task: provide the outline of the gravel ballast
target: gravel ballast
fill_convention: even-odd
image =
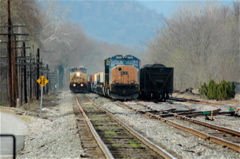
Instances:
[[[80,158],[84,154],[78,134],[78,131],[76,127],[75,117],[73,111],[73,104],[76,104],[73,94],[68,90],[60,92],[59,93],[57,100],[58,105],[50,107],[43,107],[43,119],[35,116],[29,116],[30,120],[27,124],[29,130],[26,139],[26,143],[24,149],[18,153],[17,159],[18,158]],[[92,100],[114,114],[116,116],[130,126],[149,139],[153,142],[168,150],[169,152],[173,152],[177,158],[191,159],[208,158],[213,159],[217,158],[222,159],[228,158],[235,159],[239,158],[240,154],[234,151],[204,140],[193,135],[177,129],[163,122],[149,118],[150,117],[136,113],[133,111],[119,105],[115,102],[97,95],[98,94],[87,94]],[[87,158],[86,156],[81,158]]]
[[[177,129],[172,127],[165,123],[154,119],[150,119],[149,117],[139,114],[138,114],[133,111],[123,107],[107,99],[98,98],[96,94],[90,94],[94,102],[99,104],[112,113],[127,124],[151,140],[155,143],[165,148],[170,152],[174,152],[178,158],[190,159],[197,158],[195,159],[204,158],[208,158],[212,159],[219,158],[226,159],[224,158],[239,159],[239,153],[236,152],[227,148],[223,148],[222,146],[214,144],[208,141],[204,141],[204,140],[193,135]]]
[[[73,95],[68,91],[64,91],[58,95],[58,105],[54,107],[43,108],[43,117],[48,119],[42,119],[38,117],[32,117],[31,121],[28,125],[29,131],[26,137],[26,142],[24,150],[20,151],[16,158],[20,158],[18,159],[25,158],[81,158],[80,155],[83,154],[83,150],[82,150],[78,134],[78,131],[76,127],[75,116],[73,112],[73,106],[74,102]]]

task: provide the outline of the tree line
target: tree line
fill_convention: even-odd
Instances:
[[[19,104],[26,103],[39,98],[39,86],[36,81],[39,77],[40,73],[48,78],[51,76],[49,83],[44,89],[44,93],[48,93],[49,88],[53,86],[53,91],[55,90],[55,86],[63,87],[63,82],[67,83],[67,75],[58,68],[65,68],[65,70],[72,66],[77,66],[86,65],[88,61],[86,54],[96,53],[92,51],[88,51],[95,47],[102,47],[86,36],[80,26],[64,21],[69,10],[66,8],[62,8],[53,1],[46,1],[46,3],[37,3],[37,1],[31,0],[27,1],[23,0],[0,0],[0,73],[0,79],[1,83],[0,94],[0,105],[9,105],[14,107]],[[8,34],[11,35],[12,42],[8,42]],[[11,51],[9,55],[8,44],[10,44]],[[36,56],[39,52],[39,47],[41,51],[41,56]],[[7,59],[14,59],[13,62],[9,63]],[[49,66],[51,70],[50,75],[47,73]],[[45,63],[49,64],[45,70]],[[10,74],[15,76],[8,77],[9,73]],[[12,71],[7,71],[10,67]],[[10,34],[8,29],[11,28]],[[16,66],[13,69],[12,66]]]
[[[29,35],[29,40],[25,45],[32,47],[27,52],[36,52],[37,48],[41,48],[41,58],[45,63],[49,64],[49,68],[53,71],[58,69],[60,65],[67,70],[69,68],[73,66],[84,66],[88,69],[89,73],[95,73],[103,70],[103,63],[104,59],[110,56],[117,54],[127,54],[130,52],[135,55],[136,51],[124,46],[116,44],[112,44],[105,42],[100,42],[86,35],[84,30],[81,25],[68,20],[68,16],[72,9],[61,5],[55,0],[38,1],[34,0],[11,0],[11,12],[12,21],[13,25],[23,25],[27,27],[21,28],[21,32],[28,33]],[[7,21],[6,0],[0,0],[0,26],[7,26]],[[4,32],[4,30],[0,30],[0,32]],[[3,51],[0,53],[3,54]]]
[[[161,63],[167,66],[175,68],[174,71],[175,80],[174,78],[175,89],[185,89],[191,87],[198,88],[206,82],[207,84],[210,79],[213,79],[219,82],[223,80],[240,82],[240,25],[239,21],[240,13],[240,2],[233,2],[232,7],[224,6],[225,7],[214,6],[196,7],[193,9],[187,8],[183,9],[177,13],[172,18],[166,19],[165,18],[166,24],[162,29],[158,31],[157,36],[148,44],[148,48],[145,54],[148,58],[147,62]]]
[[[142,59],[143,63],[161,63],[167,66],[175,68],[174,73],[174,78],[175,89],[184,89],[190,87],[199,88],[204,82],[208,82],[210,79],[214,79],[218,82],[222,80],[231,81],[239,81],[240,74],[239,63],[240,63],[239,56],[239,48],[240,26],[239,22],[240,12],[240,2],[233,2],[232,7],[224,6],[225,7],[212,6],[190,9],[189,8],[183,9],[172,17],[164,19],[166,24],[156,33],[156,37],[149,42],[144,56],[142,56],[142,52],[120,45],[104,42],[100,42],[86,35],[84,29],[81,25],[67,20],[71,9],[60,5],[56,1],[50,0],[43,1],[29,0],[11,0],[11,4],[12,20],[13,24],[23,24],[27,26],[22,28],[22,32],[29,33],[29,41],[25,44],[31,47],[30,51],[39,48],[41,49],[42,59],[45,63],[49,64],[49,68],[53,71],[57,69],[60,65],[67,69],[73,66],[85,66],[88,70],[90,74],[103,70],[103,60],[110,56],[118,54],[132,54]],[[7,24],[6,7],[6,0],[0,0],[0,25],[3,26]]]

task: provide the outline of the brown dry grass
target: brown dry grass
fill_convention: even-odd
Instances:
[[[32,101],[24,104],[19,107],[13,108],[15,107],[1,106],[0,107],[0,112],[11,114],[19,114],[19,112],[23,112],[24,115],[24,112],[29,112],[38,113],[40,108],[40,100],[38,101],[39,100],[34,100]],[[57,95],[55,94],[51,94],[49,95],[44,95],[43,98],[43,105],[41,106],[46,107],[53,107],[59,104],[57,102],[58,98],[57,100]]]

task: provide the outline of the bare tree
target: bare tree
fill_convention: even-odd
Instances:
[[[236,29],[239,24],[232,15],[239,15],[239,13],[233,12],[233,8],[212,6],[205,6],[205,8],[184,9],[178,13],[171,19],[166,19],[166,27],[158,32],[158,36],[154,40],[149,43],[149,48],[147,51],[147,56],[150,56],[149,61],[157,62],[157,61],[166,65],[175,67],[175,88],[179,89],[183,89],[187,87],[198,87],[202,84],[210,79],[221,80],[230,80],[234,81],[239,80],[239,62],[237,62],[239,59],[239,48],[239,37]]]
[[[38,3],[37,4],[35,0],[27,0],[29,1],[23,0],[11,0],[11,17],[13,25],[23,25],[27,26],[23,28],[23,32],[31,34],[30,35],[30,37],[35,39],[36,40],[41,30],[41,26],[40,11],[41,13]],[[0,25],[6,26],[7,22],[6,9],[6,0],[0,0]]]

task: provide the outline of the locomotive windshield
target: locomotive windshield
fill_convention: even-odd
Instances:
[[[129,65],[134,67],[138,69],[140,69],[140,61],[141,63],[140,59],[137,58],[131,55],[116,55],[114,56],[113,56],[109,58],[105,59],[105,67],[108,69],[112,68],[119,65]]]
[[[111,63],[111,67],[117,66],[120,65],[129,65],[133,66],[137,68],[139,68],[139,60],[126,59],[123,59],[119,60],[113,60]]]
[[[73,67],[68,70],[72,73],[73,72],[79,71],[83,73],[87,73],[87,69],[83,67]]]

